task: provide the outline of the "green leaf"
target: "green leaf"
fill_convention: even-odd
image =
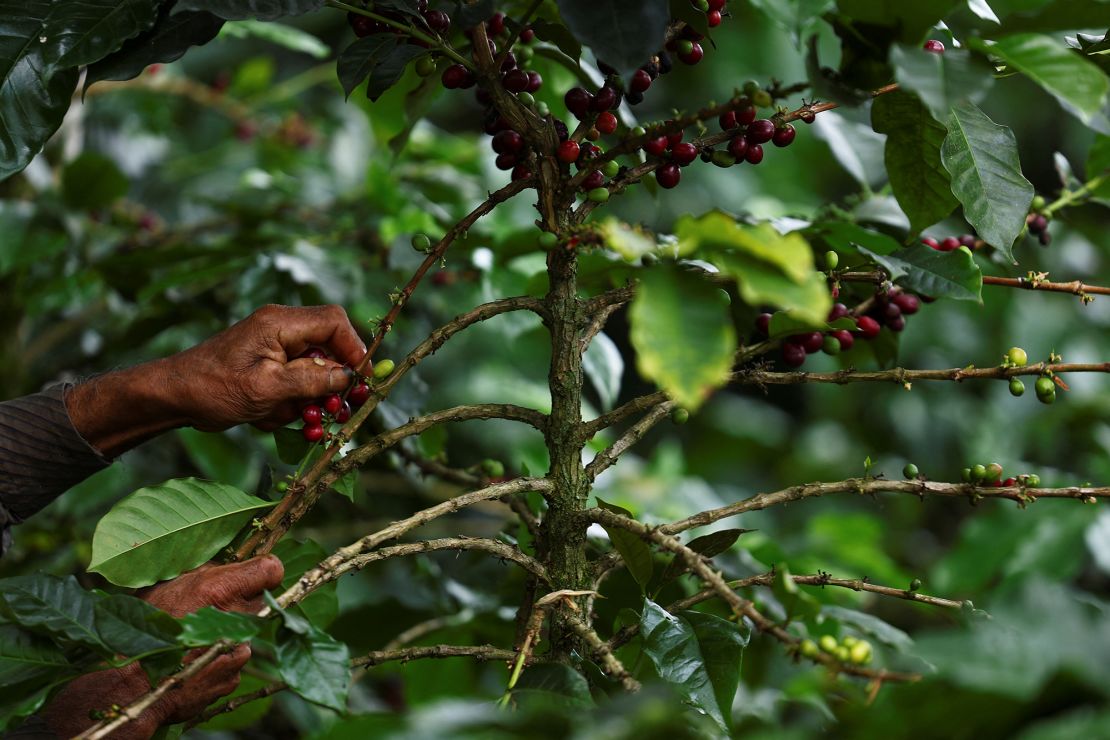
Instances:
[[[974,14],[980,18],[998,24],[1002,23],[989,5],[986,0],[967,0],[968,7]]]
[[[141,587],[176,576],[207,561],[232,540],[242,527],[249,522],[255,513],[272,505],[224,484],[186,478],[172,480],[160,485],[140,489],[119,502],[100,520],[93,535],[90,571],[99,573],[115,584],[130,587]]]
[[[531,24],[537,38],[543,41],[553,44],[566,55],[576,62],[580,59],[582,46],[566,26],[539,18]]]
[[[170,615],[140,599],[122,594],[112,594],[98,601],[94,608],[96,629],[102,641],[115,652],[128,656],[133,656],[156,651],[173,649],[179,647],[178,638],[182,631],[182,625]]]
[[[350,675],[348,646],[314,627],[305,635],[283,629],[277,645],[277,662],[281,678],[302,698],[340,712],[346,711],[347,695]]]
[[[795,44],[799,45],[801,40],[808,37],[813,29],[819,25],[823,15],[834,7],[836,0],[793,0],[787,3],[780,0],[751,0],[751,4],[784,29],[790,33]]]
[[[285,575],[281,587],[283,591],[293,586],[302,575],[316,566],[327,557],[328,553],[317,543],[311,540],[300,542],[287,538],[280,541],[273,549],[273,554],[281,559],[285,568]],[[318,588],[297,606],[311,623],[321,628],[327,628],[338,614],[339,606],[335,581]]]
[[[881,255],[869,252],[865,249],[860,250],[887,270],[893,280],[913,290],[929,296],[981,302],[982,274],[971,253],[961,249],[950,252],[941,252],[917,243],[891,255]]]
[[[707,558],[711,558],[728,550],[738,539],[742,534],[752,530],[738,529],[728,529],[714,532],[692,539],[686,546]],[[660,581],[664,583],[682,574],[688,569],[684,561],[679,556],[675,555],[664,571]]]
[[[872,125],[877,132],[886,134],[885,162],[892,189],[899,205],[909,219],[911,231],[918,232],[945,218],[954,210],[958,203],[951,189],[950,178],[941,161],[941,150],[947,131],[944,126],[934,120],[920,100],[911,94],[899,91],[875,98],[872,108]]]
[[[105,647],[97,632],[94,614],[96,597],[81,587],[73,576],[63,578],[45,574],[19,576],[0,580],[0,612],[8,621],[34,632],[103,652]]]
[[[50,68],[44,57],[45,50],[26,38],[4,35],[9,28],[7,21],[0,23],[0,181],[21,170],[39,153],[60,125],[69,105],[77,83],[78,73],[77,68],[51,74]],[[5,11],[0,4],[0,13]]]
[[[654,564],[652,551],[646,542],[634,533],[619,527],[610,527],[602,525],[609,536],[611,541],[621,556],[630,573],[643,590],[652,578]],[[630,519],[634,519],[633,515],[627,510],[621,507],[610,504],[598,498],[597,503],[600,508],[622,515]]]
[[[694,7],[692,3],[687,0],[669,0],[669,10],[671,17],[674,21],[680,21],[695,32],[704,36],[710,33],[706,13]]]
[[[772,305],[788,313],[795,319],[810,324],[823,324],[833,303],[824,273],[813,270],[804,282],[799,283],[783,275],[781,271],[764,262],[739,253],[717,255],[714,259],[723,273],[738,280],[738,288],[741,298],[750,306]]]
[[[577,39],[592,49],[597,58],[613,66],[622,74],[632,72],[664,46],[665,34],[670,15],[668,0],[592,0],[588,2],[573,0],[556,0],[560,15]]]
[[[198,647],[212,644],[222,639],[226,639],[235,642],[246,642],[259,633],[263,624],[262,620],[252,615],[235,612],[227,612],[212,606],[206,606],[181,618],[182,631],[178,639],[181,644],[190,647]]]
[[[1110,79],[1095,65],[1080,54],[1070,50],[1051,36],[1035,33],[1027,33],[1007,36],[990,45],[973,37],[968,41],[972,46],[999,58],[1010,68],[1029,78],[1057,99],[1063,107],[1086,123],[1101,111],[1110,90]]]
[[[250,466],[250,458],[227,436],[221,433],[209,433],[186,427],[179,429],[175,432],[185,448],[190,460],[201,474],[208,479],[224,481],[242,489],[254,483],[254,471]]]
[[[618,219],[609,217],[597,224],[598,231],[607,247],[614,250],[629,262],[633,262],[648,254],[653,254],[657,252],[659,247],[655,238],[652,234],[639,226],[628,224]]]
[[[86,151],[65,166],[62,173],[62,189],[63,197],[69,207],[84,210],[91,210],[105,208],[127,193],[130,185],[128,178],[122,173],[113,160],[97,152]]]
[[[904,631],[870,614],[838,606],[825,606],[822,610],[823,615],[853,627],[862,633],[879,641],[903,653],[908,653],[914,645],[913,639]]]
[[[331,53],[330,47],[314,35],[295,27],[279,23],[264,22],[253,20],[243,20],[226,23],[219,35],[237,39],[252,38],[261,39],[295,52],[304,53],[317,59],[327,58]]]
[[[21,628],[14,624],[0,623],[0,685],[5,687],[34,682],[43,682],[73,670],[61,649],[48,639]]]
[[[804,282],[814,270],[814,261],[810,247],[799,233],[780,234],[771,224],[763,223],[756,226],[749,226],[720,211],[713,211],[698,217],[684,216],[676,222],[675,233],[679,240],[678,250],[680,254],[696,254],[707,255],[721,250],[738,251],[768,263],[796,282]]]
[[[619,347],[605,333],[598,333],[583,355],[583,372],[593,385],[597,393],[602,410],[608,410],[612,408],[620,394],[621,384],[625,366]]]
[[[736,346],[736,336],[727,308],[713,289],[703,280],[677,269],[660,268],[645,271],[630,310],[631,342],[637,353],[637,367],[644,377],[656,383],[678,403],[691,410],[697,409],[713,390],[727,382]]]
[[[916,0],[909,2],[902,0],[838,0],[839,9],[855,22],[893,29],[900,41],[910,44],[920,43],[925,32],[943,18],[958,4],[959,0]]]
[[[274,436],[279,461],[289,465],[299,465],[312,446],[305,439],[300,429],[284,427],[274,431]]]
[[[387,52],[371,70],[367,87],[367,96],[370,101],[375,102],[401,79],[407,65],[413,60],[428,53],[423,47],[412,45],[399,45]]]
[[[337,479],[332,485],[334,490],[348,499],[353,502],[355,498],[356,488],[358,480],[358,468]]]
[[[1012,245],[1024,227],[1025,219],[1035,191],[1022,172],[1015,138],[1010,128],[996,124],[973,104],[961,104],[953,109],[947,124],[948,133],[941,150],[942,163],[952,178],[952,191],[963,205],[965,217],[975,228],[980,237],[1000,251],[1013,263]]]
[[[529,666],[524,670],[512,692],[513,699],[524,709],[534,702],[541,707],[557,706],[565,710],[584,710],[594,706],[589,683],[582,673],[570,666],[559,663],[538,663]]]
[[[176,7],[177,11],[188,10],[207,11],[226,20],[237,20],[252,19],[271,21],[281,17],[305,14],[323,7],[325,0],[181,0]]]
[[[171,62],[181,58],[190,47],[207,43],[216,37],[225,21],[207,12],[179,12],[171,14],[165,10],[152,29],[126,43],[116,52],[90,65],[87,69],[84,90],[99,80],[128,80],[138,76],[148,65]]]
[[[863,247],[874,253],[883,255],[895,252],[902,248],[901,244],[891,237],[878,232],[871,231],[853,223],[842,221],[825,221],[813,225],[806,232],[822,239],[832,248],[839,252],[859,253],[859,248]]]
[[[915,93],[926,105],[938,121],[944,121],[955,104],[968,101],[976,103],[984,98],[993,85],[993,69],[965,50],[953,49],[941,54],[926,52],[918,46],[910,47],[898,45],[891,49],[890,59],[895,69],[896,78],[903,89]]]
[[[341,84],[348,97],[371,73],[380,62],[382,58],[396,46],[397,42],[395,35],[382,33],[361,38],[346,48],[340,55],[337,62],[337,73]]]
[[[750,634],[736,624],[710,615],[689,612],[673,615],[646,598],[640,620],[644,651],[652,662],[661,678],[674,686],[688,703],[706,712],[726,733],[730,729],[732,701],[735,695],[743,652]]]
[[[56,3],[42,32],[47,44],[54,43],[60,56],[52,62],[57,70],[91,64],[118,50],[125,41],[150,28],[155,22],[160,1],[142,0],[83,0],[79,3]],[[61,35],[53,39],[44,35],[51,32]]]

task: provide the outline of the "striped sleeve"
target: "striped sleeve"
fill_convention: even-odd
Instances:
[[[84,440],[72,424],[64,403],[64,395],[70,384],[58,384],[40,393],[0,403],[0,554],[7,548],[10,526],[21,522],[46,506],[58,496],[87,477],[107,467],[111,463]]]

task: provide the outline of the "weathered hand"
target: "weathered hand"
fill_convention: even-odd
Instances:
[[[308,400],[345,389],[353,377],[345,366],[356,366],[367,351],[341,307],[335,306],[305,307],[265,306],[247,318],[197,346],[166,360],[170,384],[181,389],[183,408],[192,427],[208,431],[221,430],[247,421],[266,429],[279,427],[297,418],[301,405]],[[311,346],[321,347],[339,362],[297,358]]]
[[[139,596],[150,603],[178,617],[209,605],[228,611],[254,612],[260,608],[262,591],[279,587],[284,573],[281,562],[275,556],[264,556],[236,564],[222,565],[207,564],[174,579],[143,590]],[[72,681],[56,696],[43,712],[43,717],[52,731],[61,737],[72,737],[93,723],[89,712],[108,709],[113,705],[125,706],[149,691],[150,685],[140,665],[132,664],[126,667],[87,674]],[[250,646],[245,644],[218,658],[181,686],[172,690],[137,719],[113,734],[113,738],[150,738],[161,725],[182,722],[195,716],[213,701],[234,691],[238,684],[240,671],[251,656]],[[196,650],[185,658],[187,662],[202,650]]]
[[[73,424],[83,437],[106,456],[114,457],[157,434],[172,428],[190,425],[205,431],[217,431],[242,423],[252,423],[264,429],[274,429],[297,418],[301,405],[311,399],[347,388],[352,374],[344,365],[356,366],[367,351],[343,309],[337,306],[301,307],[265,306],[228,329],[193,348],[170,357],[92,378],[70,389],[65,401]],[[296,359],[312,346],[321,347],[337,360]]]

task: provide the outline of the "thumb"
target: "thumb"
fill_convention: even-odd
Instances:
[[[283,387],[288,399],[309,400],[332,393],[339,393],[346,389],[354,377],[352,368],[330,361],[304,358],[288,362],[282,367]]]

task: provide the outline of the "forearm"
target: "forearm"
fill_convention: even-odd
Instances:
[[[162,432],[188,424],[175,390],[181,381],[176,378],[169,360],[156,360],[137,366],[111,372],[89,379],[69,389],[65,397],[65,404],[74,427],[88,443],[106,457],[114,458]]]

